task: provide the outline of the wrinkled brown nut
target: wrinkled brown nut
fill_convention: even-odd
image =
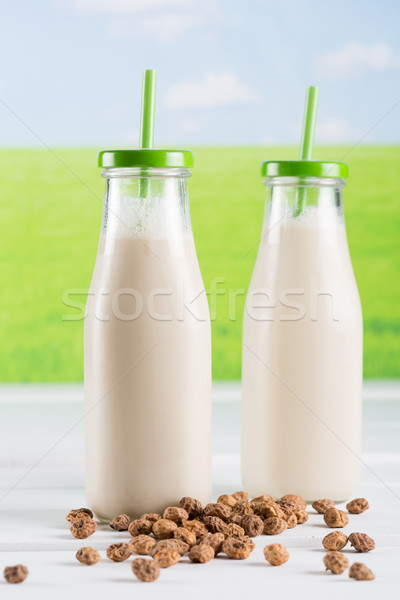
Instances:
[[[293,511],[297,521],[297,525],[299,525],[305,523],[308,519],[308,513],[304,510],[296,509]]]
[[[233,515],[238,515],[243,516],[249,514],[253,514],[253,510],[249,503],[237,501],[237,502],[232,508],[231,517],[235,516]]]
[[[159,540],[151,550],[148,554],[153,557],[158,552],[166,548],[171,548],[177,551],[182,557],[190,549],[189,545],[182,541],[183,540],[172,538],[168,538],[170,539]]]
[[[349,520],[347,514],[343,511],[336,508],[329,508],[324,514],[324,520],[327,525],[332,528],[340,528],[344,527],[348,524]]]
[[[251,537],[255,537],[261,535],[263,532],[264,527],[264,523],[262,519],[258,516],[254,515],[247,515],[242,518],[241,526],[244,530],[245,534]]]
[[[229,557],[235,559],[242,560],[247,558],[250,556],[252,549],[250,545],[241,539],[233,537],[229,537],[223,542],[222,549],[225,554]]]
[[[369,552],[375,548],[375,541],[370,537],[367,534],[355,532],[349,535],[349,540],[351,545],[356,551],[361,552]]]
[[[239,491],[232,494],[232,497],[239,502],[247,503],[249,500],[249,494],[245,491]]]
[[[287,524],[285,520],[279,517],[268,517],[264,522],[264,528],[263,533],[267,535],[276,535],[280,534],[287,529]]]
[[[222,546],[225,539],[224,534],[220,533],[215,533],[213,534],[209,533],[201,538],[199,545],[204,544],[212,547],[214,551],[214,555],[217,556],[222,550]]]
[[[90,509],[86,508],[82,508],[78,509],[75,509],[70,511],[66,516],[66,520],[70,522],[72,522],[78,515],[82,516],[82,513],[85,514],[92,519],[93,517],[93,513]]]
[[[264,549],[264,555],[266,560],[273,566],[279,566],[287,562],[289,558],[289,554],[287,550],[283,545],[279,544],[273,544],[267,545]]]
[[[265,519],[271,517],[275,517],[284,518],[284,513],[281,507],[277,503],[273,502],[262,502],[255,505],[254,506],[253,510],[256,515],[260,516]]]
[[[285,505],[279,507],[282,509],[283,514],[282,518],[286,521],[287,525],[287,528],[290,529],[295,528],[297,524],[297,519],[293,511]]]
[[[128,530],[129,534],[133,537],[140,535],[149,535],[152,531],[154,522],[146,519],[140,518],[130,522],[128,526]]]
[[[188,512],[184,509],[180,507],[171,506],[166,508],[163,514],[163,519],[167,519],[174,522],[178,525],[181,526],[189,519]]]
[[[178,527],[177,523],[171,520],[163,518],[153,523],[152,531],[156,538],[161,539],[165,539],[172,538],[174,534]]]
[[[330,551],[338,551],[345,547],[348,541],[347,536],[342,532],[338,531],[334,531],[324,537],[322,541],[324,548]]]
[[[174,532],[174,538],[179,539],[186,543],[190,547],[195,545],[197,540],[196,534],[192,531],[189,530],[184,527],[178,527]]]
[[[202,506],[200,501],[196,499],[189,497],[183,497],[180,501],[179,505],[188,513],[190,519],[193,519],[198,516],[202,514]]]
[[[88,517],[77,517],[72,521],[71,525],[70,530],[73,536],[78,539],[82,539],[86,538],[90,536],[97,530],[97,526],[96,522],[87,516]]]
[[[329,508],[330,508],[334,507],[334,503],[332,500],[328,499],[322,499],[318,500],[315,500],[312,504],[312,506],[318,513],[323,514]]]
[[[350,514],[359,514],[369,509],[369,505],[368,501],[364,498],[356,498],[346,504],[346,508]]]
[[[349,573],[349,577],[354,579],[358,581],[365,580],[371,580],[375,579],[375,575],[366,565],[362,563],[357,562],[350,566]]]
[[[19,564],[18,565],[5,567],[3,574],[4,578],[7,582],[11,584],[15,584],[23,582],[27,578],[28,574],[28,570],[26,566]]]
[[[215,555],[214,548],[210,545],[205,543],[201,543],[196,545],[191,548],[188,556],[191,561],[195,563],[206,563],[213,559]],[[218,534],[211,534],[214,535],[220,535]]]
[[[245,532],[244,528],[239,525],[235,523],[229,523],[223,533],[224,537],[241,537],[245,536]],[[243,517],[240,517],[240,522],[242,521]],[[252,515],[247,515],[250,516]]]
[[[194,519],[185,522],[185,528],[190,530],[191,531],[197,536],[195,537],[199,537],[208,533],[207,527],[200,521],[196,519]]]
[[[140,519],[148,521],[150,521],[153,523],[161,518],[161,515],[157,513],[144,513],[140,518]]]
[[[208,503],[204,508],[203,516],[211,516],[218,517],[224,520],[228,520],[231,514],[232,510],[229,506],[221,503]]]
[[[285,494],[281,499],[281,501],[286,502],[292,503],[293,504],[300,510],[306,510],[307,506],[306,502],[301,496],[292,494]]]
[[[226,531],[228,526],[223,520],[218,517],[208,516],[204,516],[203,520],[205,525],[210,533],[215,533],[219,532],[223,533]]]
[[[99,562],[101,559],[99,552],[95,549],[91,547],[83,547],[78,550],[76,554],[76,559],[83,564],[91,566]]]
[[[107,549],[106,554],[108,558],[114,562],[121,562],[127,560],[131,556],[132,550],[130,543],[121,542],[123,543],[118,543],[110,545]]]
[[[237,500],[231,495],[224,494],[224,495],[219,496],[217,500],[218,503],[223,504],[230,507],[231,509],[237,502]]]
[[[133,560],[132,565],[132,570],[135,576],[141,581],[146,582],[150,582],[154,581],[158,578],[160,573],[160,569],[159,565],[156,561],[142,558],[138,558]]]
[[[130,523],[130,518],[129,516],[125,514],[121,514],[113,519],[110,523],[110,527],[117,531],[124,531],[128,530],[128,527]]]
[[[263,495],[253,498],[251,502],[253,503],[266,502],[275,502],[275,498],[268,494],[263,494]]]
[[[179,562],[181,555],[178,551],[171,547],[168,547],[161,549],[154,554],[153,559],[158,563],[161,568],[167,568],[172,566]]]
[[[152,549],[156,544],[156,540],[149,535],[143,534],[136,536],[129,542],[132,552],[141,555],[149,555]]]
[[[232,514],[229,520],[229,523],[232,524],[239,526],[240,526],[243,516],[244,515],[236,514]],[[253,514],[252,512],[251,514]]]
[[[330,551],[324,556],[323,560],[326,570],[330,570],[334,574],[340,574],[344,572],[349,566],[349,562],[345,555],[338,551]]]

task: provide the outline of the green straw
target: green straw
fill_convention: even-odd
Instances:
[[[156,90],[156,70],[146,70],[143,72],[142,87],[141,118],[140,129],[139,148],[152,148],[154,141],[155,102]],[[141,198],[146,198],[148,191],[148,179],[144,179],[139,181],[139,194]]]
[[[312,156],[318,106],[319,88],[316,86],[309,86],[307,89],[303,122],[303,126],[300,147],[300,152],[299,156],[300,160],[311,160]],[[294,212],[294,216],[300,215],[303,210],[305,201],[307,194],[307,190],[303,188],[300,188],[297,206]]]

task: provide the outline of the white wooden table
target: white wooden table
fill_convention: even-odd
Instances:
[[[345,574],[336,576],[323,572],[321,539],[330,531],[310,507],[309,522],[279,536],[255,538],[256,548],[248,561],[234,561],[221,556],[206,565],[193,565],[186,557],[177,566],[162,571],[159,579],[153,584],[142,584],[133,577],[129,562],[115,564],[105,558],[95,567],[84,567],[75,560],[75,550],[84,545],[94,545],[104,558],[106,546],[116,541],[127,539],[127,534],[114,532],[107,526],[99,526],[98,532],[86,541],[75,540],[70,534],[65,516],[69,509],[85,505],[83,489],[83,414],[82,387],[78,385],[0,386],[0,572],[7,565],[22,563],[29,567],[29,577],[23,584],[12,586],[0,581],[0,598],[58,599],[83,598],[107,599],[111,597],[176,599],[243,598],[355,598],[400,597],[400,382],[366,382],[364,394],[364,464],[359,494],[368,498],[371,508],[366,514],[350,516],[350,523],[344,532],[359,531],[367,533],[376,540],[376,550],[367,554],[357,554],[351,549],[344,549],[349,560],[365,562],[377,575],[374,582],[354,582]],[[214,390],[214,496],[241,489],[239,462],[240,392],[238,384],[216,384]],[[291,554],[289,562],[278,568],[270,567],[263,558],[262,547],[275,541],[285,544]]]

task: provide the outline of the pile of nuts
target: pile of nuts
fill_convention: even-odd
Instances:
[[[278,500],[267,494],[251,499],[246,491],[220,495],[216,503],[210,503],[203,507],[199,501],[190,497],[181,498],[178,506],[168,506],[162,514],[145,512],[140,518],[132,520],[125,514],[117,515],[110,523],[110,527],[116,531],[129,532],[131,539],[110,545],[106,552],[107,558],[114,562],[124,562],[133,554],[150,558],[135,558],[131,565],[133,574],[144,583],[154,581],[160,576],[160,569],[168,568],[178,563],[186,553],[192,563],[208,563],[221,553],[234,560],[243,560],[248,558],[255,548],[252,538],[262,535],[278,535],[307,521],[306,502],[300,495],[288,494]],[[347,537],[342,531],[333,531],[322,539],[323,547],[328,551],[323,560],[325,567],[334,574],[340,574],[350,567],[348,559],[341,551],[349,541],[356,552],[368,552],[374,549],[375,543],[367,534],[354,532]],[[70,524],[71,534],[78,539],[88,538],[98,529],[92,511],[87,508],[71,510],[66,517]],[[312,507],[322,515],[327,526],[334,528],[344,528],[349,522],[348,514],[334,507],[334,502],[328,499],[314,501]],[[282,544],[275,543],[265,546],[263,551],[266,561],[273,566],[283,565],[290,558],[287,549]],[[99,552],[90,546],[79,548],[75,558],[84,565],[94,565],[101,560]],[[9,583],[20,583],[27,577],[28,569],[22,565],[5,568],[4,577]],[[356,580],[374,580],[374,575],[364,564],[356,562],[349,568],[349,576]],[[366,499],[358,498],[345,505],[350,514],[359,514],[370,508]]]

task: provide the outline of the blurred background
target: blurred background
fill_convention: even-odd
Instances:
[[[4,382],[48,382],[81,381],[83,377],[82,320],[75,320],[90,283],[96,253],[102,209],[103,180],[97,167],[97,152],[104,148],[135,147],[138,142],[142,69],[154,67],[158,71],[156,145],[194,149],[196,164],[190,184],[192,221],[201,269],[207,290],[220,279],[225,293],[218,295],[213,330],[214,380],[240,379],[242,314],[244,298],[256,256],[264,206],[264,192],[259,167],[260,160],[296,158],[306,85],[320,85],[320,104],[314,158],[348,161],[351,175],[345,191],[345,213],[351,254],[363,305],[365,329],[365,378],[400,378],[400,43],[398,35],[400,4],[395,0],[337,0],[333,7],[319,1],[213,0],[19,0],[1,4],[0,32],[0,201],[1,205],[0,236],[0,380]],[[67,290],[75,290],[77,307],[67,307],[63,301]],[[236,314],[228,314],[229,289],[237,293]]]

